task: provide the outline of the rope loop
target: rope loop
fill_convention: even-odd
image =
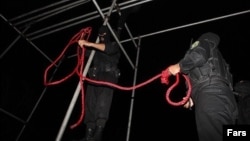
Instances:
[[[178,102],[173,102],[170,98],[170,94],[173,89],[179,84],[180,73],[178,73],[175,75],[176,79],[175,82],[169,87],[167,91],[165,96],[166,98],[166,100],[170,105],[175,106],[179,106],[183,105],[188,101],[191,94],[191,85],[189,77],[187,75],[183,74],[181,75],[185,78],[186,82],[187,87],[188,85],[188,90],[186,96],[183,98],[184,99]],[[169,83],[169,78],[171,75],[171,74],[168,69],[168,67],[166,70],[162,71],[161,82],[164,84],[168,85]]]

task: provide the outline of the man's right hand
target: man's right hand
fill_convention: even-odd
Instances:
[[[177,64],[171,65],[168,67],[168,71],[173,75],[175,75],[180,72],[180,67],[178,63]]]
[[[88,47],[92,46],[93,43],[89,42],[85,40],[82,39],[78,41],[79,46],[81,47],[86,46]]]
[[[188,109],[192,108],[194,104],[192,98],[188,98],[190,99],[185,103],[183,107]]]

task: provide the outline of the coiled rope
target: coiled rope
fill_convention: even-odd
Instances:
[[[44,84],[45,86],[54,85],[61,83],[65,81],[69,78],[75,73],[78,75],[81,83],[81,85],[82,111],[79,119],[76,123],[71,126],[71,129],[76,127],[82,122],[84,115],[84,92],[83,81],[85,80],[89,82],[101,85],[111,86],[111,87],[122,90],[133,90],[139,88],[152,82],[159,78],[161,78],[161,83],[168,85],[169,85],[169,78],[171,74],[168,69],[168,68],[163,71],[159,74],[151,78],[144,82],[131,87],[125,87],[114,84],[109,82],[101,81],[94,80],[87,77],[85,77],[80,73],[83,72],[84,65],[84,61],[85,47],[81,48],[78,45],[77,51],[77,55],[78,59],[77,64],[73,71],[61,79],[59,80],[47,82],[47,75],[49,71],[52,67],[56,65],[56,64],[62,57],[65,53],[68,48],[73,44],[77,43],[79,39],[83,39],[87,40],[90,36],[92,29],[91,27],[87,27],[80,30],[77,34],[73,36],[62,52],[55,61],[54,61],[45,69],[44,76]],[[165,94],[166,100],[170,105],[175,106],[180,106],[185,104],[188,100],[190,96],[191,92],[191,86],[189,78],[184,74],[180,74],[185,78],[186,82],[187,87],[188,85],[188,90],[186,96],[181,101],[177,102],[173,102],[170,98],[170,94],[173,89],[179,84],[179,81],[180,73],[179,73],[175,75],[176,79],[174,83],[168,89]]]

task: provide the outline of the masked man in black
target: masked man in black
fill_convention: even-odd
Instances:
[[[232,86],[232,76],[229,71],[229,67],[228,65],[222,56],[217,46],[219,45],[220,40],[219,36],[213,33],[209,32],[200,36],[196,42],[194,42],[183,58],[176,64],[169,66],[169,71],[172,75],[176,75],[178,73],[183,73],[188,75],[191,81],[192,89],[192,93],[190,98],[184,106],[186,109],[194,105],[195,107],[195,116],[198,135],[199,141],[222,141],[223,137],[223,125],[230,125],[235,124],[238,112],[236,100],[233,93]]]
[[[110,32],[106,26],[102,26],[99,30],[99,35],[100,42],[98,43],[89,42],[85,40],[79,40],[78,43],[80,47],[86,47],[87,50],[92,49],[96,50],[91,66],[88,72],[88,76],[93,79],[100,81],[110,82],[113,83],[117,83],[119,78],[120,72],[118,68],[118,64],[120,57],[120,49],[118,45],[115,41],[111,41]],[[82,141],[101,141],[104,129],[106,123],[109,118],[109,114],[111,106],[113,96],[114,88],[102,85],[92,84],[88,83],[86,90],[85,107],[85,117],[84,122],[86,125],[86,132],[85,137]]]

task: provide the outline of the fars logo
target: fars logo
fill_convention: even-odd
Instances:
[[[250,125],[226,125],[224,126],[223,127],[223,141],[250,141]]]
[[[247,131],[240,131],[232,129],[227,129],[227,136],[246,136],[247,135]]]

